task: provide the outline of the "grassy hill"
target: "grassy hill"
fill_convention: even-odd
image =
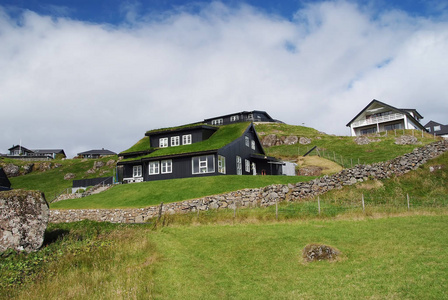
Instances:
[[[292,145],[281,145],[264,148],[270,156],[280,157],[286,160],[296,161],[299,154],[303,155],[314,146],[317,146],[320,154],[324,157],[334,161],[343,166],[348,167],[357,163],[366,164],[390,160],[396,157],[410,152],[415,148],[431,143],[435,141],[434,137],[430,134],[424,133],[422,138],[421,131],[404,130],[400,130],[396,132],[390,130],[386,136],[385,132],[369,137],[376,142],[364,145],[358,145],[355,141],[355,137],[328,135],[311,128],[307,127],[282,124],[256,124],[255,127],[261,139],[270,134],[274,134],[279,137],[286,137],[292,135],[311,139],[311,143],[307,145],[296,144]],[[414,136],[418,139],[418,144],[414,145],[395,145],[395,138],[404,134]],[[310,155],[317,155],[317,151],[313,151]]]
[[[5,165],[10,163],[22,167],[30,163],[34,163],[34,169],[30,174],[9,178],[13,189],[39,190],[45,193],[47,201],[51,201],[54,197],[68,188],[72,188],[72,180],[102,177],[113,176],[115,168],[115,164],[107,165],[107,162],[111,160],[118,161],[118,156],[111,156],[98,159],[76,159],[54,160],[42,162],[30,162],[5,158],[0,160],[0,164]],[[73,179],[65,180],[64,176],[69,173],[73,173],[75,176]],[[105,166],[98,168],[93,168],[95,162],[102,162]],[[45,165],[47,168],[41,167]],[[89,169],[92,172],[88,173]]]

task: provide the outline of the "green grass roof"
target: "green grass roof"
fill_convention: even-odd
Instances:
[[[138,142],[128,149],[121,152],[120,153],[120,154],[124,154],[138,152],[151,150],[150,144],[149,137],[146,136],[141,139]]]
[[[125,161],[131,161],[138,160],[144,158],[149,158],[153,157],[166,156],[190,153],[217,150],[235,140],[241,136],[249,126],[250,122],[243,122],[229,125],[220,126],[219,128],[209,139],[199,142],[188,145],[175,146],[175,147],[160,148],[153,152],[147,155],[142,156],[137,158],[133,158],[122,160]]]

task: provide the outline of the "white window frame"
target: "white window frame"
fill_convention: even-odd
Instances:
[[[159,161],[150,161],[148,165],[148,169],[149,175],[158,175],[160,171]]]
[[[198,156],[192,157],[192,174],[199,174],[214,173],[215,171],[215,156],[213,155],[204,155],[202,156]],[[195,172],[195,166],[196,162],[198,167],[198,171]],[[212,166],[209,165],[209,159],[211,159],[211,162]]]
[[[162,148],[168,147],[168,138],[166,137],[164,138],[159,138],[159,147]]]
[[[245,136],[245,145],[248,147],[250,147],[250,140],[248,136]]]
[[[221,118],[213,120],[211,122],[212,125],[223,125],[223,119]]]
[[[172,160],[170,159],[168,160],[162,160],[161,163],[161,173],[164,174],[172,173]]]
[[[220,155],[218,155],[218,172],[224,174],[226,174],[226,166],[225,157]]]
[[[137,166],[133,166],[133,175],[134,179],[136,177],[142,177],[142,166],[140,165],[135,165]]]
[[[192,135],[190,134],[186,134],[188,135],[183,135],[182,138],[182,144],[185,145],[192,144]]]
[[[180,137],[178,136],[174,136],[172,137],[171,138],[171,146],[179,146],[180,144]]]
[[[250,161],[247,159],[245,159],[245,171],[248,173],[250,173]]]
[[[441,130],[441,126],[440,125],[436,125],[435,127],[434,125],[434,131],[440,131]]]
[[[242,160],[240,156],[236,156],[236,167],[237,175],[242,175]]]
[[[231,122],[234,122],[239,120],[239,115],[233,115],[235,116],[231,116],[230,119]]]
[[[251,140],[251,149],[255,150],[256,147],[255,140]]]

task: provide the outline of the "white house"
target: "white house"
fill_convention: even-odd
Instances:
[[[345,126],[350,127],[351,136],[357,136],[398,129],[410,129],[425,130],[425,127],[420,124],[420,120],[424,118],[414,109],[399,109],[380,101],[374,99]]]

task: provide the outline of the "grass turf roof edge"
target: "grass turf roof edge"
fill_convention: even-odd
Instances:
[[[191,153],[196,153],[214,150],[221,148],[232,142],[243,135],[243,134],[251,124],[250,122],[242,122],[234,124],[219,126],[217,131],[208,139],[203,141],[187,145],[176,146],[172,147],[160,148],[149,154],[139,157],[122,160],[122,162],[138,161],[141,159],[154,157],[175,155]]]

